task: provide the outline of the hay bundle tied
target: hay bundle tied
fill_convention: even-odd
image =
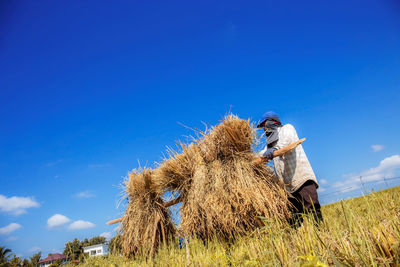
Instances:
[[[275,179],[273,172],[266,166],[254,164],[255,155],[251,148],[256,140],[255,128],[247,121],[232,115],[228,115],[223,119],[222,123],[201,134],[200,138],[190,145],[182,145],[182,153],[171,153],[171,158],[164,161],[157,170],[155,174],[155,183],[161,188],[178,192],[182,199],[180,228],[186,235],[199,237],[205,239],[215,235],[227,239],[232,238],[239,234],[243,234],[262,224],[257,216],[263,216],[269,218],[287,218],[289,214],[287,206],[287,195],[281,183]]]
[[[164,207],[164,202],[162,198],[163,191],[154,184],[154,171],[149,169],[145,169],[141,172],[133,171],[129,174],[129,179],[125,182],[125,186],[128,198],[128,206],[122,221],[122,249],[125,256],[133,256],[139,253],[146,255],[154,253],[161,244],[167,241],[175,236],[176,229],[171,219],[168,208]]]

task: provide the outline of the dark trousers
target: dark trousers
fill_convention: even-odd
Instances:
[[[318,225],[323,219],[321,211],[321,207],[318,200],[317,187],[314,181],[308,180],[296,191],[292,195],[289,199],[291,204],[290,208],[292,216],[289,220],[290,225],[296,228],[302,224],[303,220],[302,214],[313,214],[315,221]]]

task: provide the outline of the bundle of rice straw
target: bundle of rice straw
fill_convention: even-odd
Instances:
[[[272,171],[266,166],[253,164],[255,156],[251,148],[256,139],[256,134],[253,126],[247,121],[232,115],[228,115],[223,120],[221,124],[204,133],[196,142],[189,145],[182,145],[182,153],[172,153],[170,159],[165,160],[155,172],[155,184],[160,188],[177,192],[181,195],[182,200],[181,213],[181,229],[185,235],[195,236],[205,239],[215,236],[229,239],[245,233],[261,224],[257,216],[263,216],[267,218],[279,218],[283,219],[289,217],[287,193],[280,182],[276,180]]]
[[[138,253],[153,254],[161,243],[169,241],[176,233],[175,227],[161,197],[168,191],[179,194],[182,205],[180,209],[181,221],[180,230],[187,236],[196,236],[205,240],[215,236],[228,240],[243,234],[261,225],[258,216],[283,219],[289,217],[287,194],[283,186],[274,176],[273,172],[264,165],[256,165],[252,162],[256,157],[251,148],[256,140],[256,131],[251,123],[229,114],[223,120],[221,124],[201,134],[196,141],[188,145],[180,143],[181,153],[170,151],[170,158],[163,161],[159,168],[152,170],[146,169],[141,172],[133,171],[126,182],[126,189],[129,199],[128,207],[122,221],[123,228],[122,245],[124,255],[131,256]]]
[[[149,169],[145,169],[141,172],[132,171],[129,175],[129,179],[125,183],[127,195],[129,200],[128,207],[122,221],[122,250],[125,256],[133,256],[139,253],[144,255],[153,254],[161,244],[166,242],[175,236],[176,230],[175,226],[172,221],[170,215],[169,210],[163,206],[164,202],[161,197],[164,192],[154,185],[154,171]]]

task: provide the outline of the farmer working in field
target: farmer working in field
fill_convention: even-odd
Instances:
[[[265,148],[259,152],[260,157],[256,159],[255,163],[260,164],[272,159],[274,164],[275,172],[278,178],[284,182],[286,188],[292,196],[289,199],[293,206],[291,207],[292,215],[291,224],[295,227],[302,223],[301,213],[312,213],[317,223],[323,220],[317,193],[318,184],[315,175],[306,155],[301,145],[298,146],[293,150],[280,157],[273,157],[274,151],[284,147],[299,140],[295,128],[290,124],[286,124],[282,126],[280,119],[274,112],[267,112],[262,117],[256,128],[263,128],[267,139]]]

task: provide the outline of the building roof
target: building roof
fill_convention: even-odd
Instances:
[[[56,253],[43,259],[39,261],[39,265],[41,263],[44,263],[57,260],[63,259],[67,259],[67,256],[59,253]]]
[[[83,247],[83,249],[88,249],[97,247],[102,246],[108,246],[108,244],[106,243],[99,243],[101,244],[97,244],[89,246]]]

